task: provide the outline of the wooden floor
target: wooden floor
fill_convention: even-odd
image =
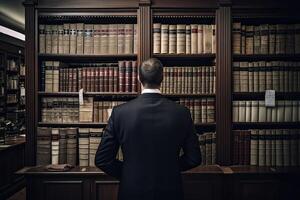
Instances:
[[[6,200],[26,200],[26,188],[23,188],[23,189],[19,191],[13,195],[9,198]]]

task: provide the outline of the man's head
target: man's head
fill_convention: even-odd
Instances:
[[[158,59],[154,58],[150,58],[142,63],[142,64],[139,71],[139,79],[142,84],[144,88],[154,89],[158,89],[163,79],[163,66],[162,64]]]

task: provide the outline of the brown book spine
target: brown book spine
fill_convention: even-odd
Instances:
[[[78,70],[78,90],[82,88],[82,68],[78,68],[77,72]]]
[[[59,71],[59,91],[62,92],[63,90],[63,78],[64,80],[63,73],[64,69],[60,68]]]
[[[244,163],[242,164],[246,165],[250,165],[250,139],[251,131],[245,131],[244,134]]]
[[[104,92],[108,92],[109,90],[109,79],[108,74],[109,76],[109,70],[108,66],[105,66],[104,71]]]
[[[99,67],[95,67],[94,70],[94,90],[95,92],[99,92]]]
[[[137,92],[137,61],[132,61],[132,92]]]
[[[95,74],[95,67],[94,65],[91,69],[91,79],[90,83],[91,81],[90,90],[91,92],[95,92],[95,77],[96,79]]]
[[[104,92],[104,67],[100,67],[99,70],[100,68],[99,77],[99,90],[100,92]]]
[[[119,70],[119,92],[125,92],[125,61],[120,61],[118,62]]]
[[[71,92],[72,92],[72,88],[73,82],[72,84],[73,80],[73,75],[72,70],[74,69],[69,69],[68,72],[68,83],[69,81],[68,86],[68,91]]]
[[[239,131],[233,131],[234,142],[233,151],[233,164],[235,165],[239,164],[239,136],[240,138],[239,133]]]
[[[88,68],[84,67],[82,69],[82,88],[85,90],[83,91],[87,91],[87,69]]]
[[[87,90],[85,91],[91,92],[91,67],[87,67],[86,80],[86,86]]]
[[[125,92],[131,92],[131,85],[132,69],[132,65],[131,61],[126,61],[125,64]]]
[[[113,67],[109,67],[108,70],[109,71],[108,74],[108,91],[110,92],[114,92],[114,87],[113,83],[114,73],[113,69],[115,69]]]
[[[73,92],[77,92],[78,90],[77,86],[78,84],[78,78],[77,73],[78,75],[78,70],[79,69],[75,68],[73,70]]]
[[[245,154],[245,144],[244,146],[245,140],[244,131],[240,131],[239,134],[239,152],[240,150],[239,157],[239,164],[243,164],[244,162],[245,156],[244,158]]]
[[[118,92],[119,91],[118,88],[119,87],[118,82],[118,74],[119,76],[118,66],[117,66],[113,68],[113,85],[114,91],[112,92]]]

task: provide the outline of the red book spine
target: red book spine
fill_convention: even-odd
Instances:
[[[94,69],[94,91],[97,92],[99,91],[99,69],[100,68],[96,67]]]
[[[82,87],[84,91],[87,91],[86,85],[87,71],[86,67],[83,67],[82,70]]]
[[[101,67],[98,69],[100,70],[99,75],[99,92],[104,92],[104,69],[105,68]]]
[[[78,90],[77,91],[82,88],[82,68],[78,68],[77,72],[78,70]]]
[[[109,82],[108,78],[110,77],[108,77],[109,73],[109,70],[107,66],[104,68],[104,92],[108,92],[109,90]]]
[[[119,68],[119,92],[125,92],[125,61],[120,61],[118,62]]]
[[[87,91],[86,89],[86,91],[90,92],[91,90],[91,69],[89,66],[87,69],[87,76],[86,81],[87,79],[86,84]]]
[[[125,92],[131,92],[131,83],[132,69],[132,65],[131,61],[126,61],[125,64]]]
[[[108,79],[108,86],[109,84],[108,91],[110,92],[114,92],[113,81],[114,76],[113,67],[109,67],[108,70],[109,70]]]
[[[132,61],[132,92],[137,92],[137,63],[136,61]]]
[[[114,92],[118,92],[119,91],[118,88],[119,87],[118,82],[118,78],[119,72],[118,67],[114,67],[113,70],[113,75],[114,73],[113,78],[113,80]]]
[[[89,73],[91,73],[90,90],[91,92],[95,92],[95,67],[93,66],[94,67],[90,68],[91,72]]]

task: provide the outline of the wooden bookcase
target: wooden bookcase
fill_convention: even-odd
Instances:
[[[23,101],[21,104],[21,95],[20,84],[25,82],[25,77],[20,75],[20,66],[25,64],[24,55],[24,42],[6,35],[0,33],[0,41],[1,45],[0,50],[1,67],[0,65],[1,81],[1,88],[3,91],[3,95],[1,91],[0,97],[1,105],[0,114],[0,118],[4,120],[9,120],[15,123],[25,123],[25,105]],[[16,81],[16,87],[12,88],[8,88],[8,79],[13,77]],[[9,69],[8,62],[13,60],[16,67],[14,70]],[[9,102],[8,97],[10,95],[16,95],[16,101],[12,102]]]
[[[293,18],[290,13],[295,9],[285,8],[280,9],[282,4],[270,6],[266,0],[255,5],[250,1],[237,2],[233,1],[198,1],[194,0],[184,1],[134,0],[122,1],[118,0],[112,1],[90,1],[86,2],[78,0],[55,1],[37,0],[26,0],[24,4],[26,9],[26,46],[25,58],[27,75],[26,82],[26,123],[27,127],[26,164],[30,166],[35,166],[36,150],[36,131],[38,126],[53,127],[104,127],[105,123],[79,123],[65,124],[40,122],[40,98],[45,97],[77,97],[79,92],[70,92],[48,93],[39,90],[40,78],[40,65],[42,60],[55,60],[67,62],[74,61],[82,62],[115,61],[127,59],[138,61],[138,66],[143,61],[151,57],[155,57],[161,60],[165,66],[175,66],[179,63],[184,66],[194,66],[202,63],[206,64],[215,62],[216,70],[216,94],[166,94],[167,97],[175,100],[184,97],[215,97],[215,123],[196,124],[197,129],[204,131],[216,131],[216,161],[218,166],[207,166],[183,175],[188,182],[185,186],[191,200],[200,186],[205,186],[200,180],[203,176],[211,185],[206,187],[211,193],[206,193],[209,199],[219,199],[223,197],[212,195],[213,191],[218,191],[235,199],[247,199],[247,191],[261,199],[271,199],[275,196],[266,196],[263,191],[259,190],[266,183],[274,192],[288,172],[297,174],[298,170],[287,168],[283,169],[262,168],[250,166],[232,166],[233,141],[232,130],[239,129],[264,128],[300,128],[300,124],[296,122],[274,123],[232,123],[232,100],[264,99],[264,93],[234,93],[232,87],[233,70],[232,65],[233,61],[268,60],[280,59],[287,60],[298,60],[299,55],[233,55],[232,50],[232,24],[236,19],[251,18],[255,21],[261,20],[268,16],[275,20],[283,16]],[[106,16],[115,16],[119,18],[128,16],[136,18],[138,37],[138,53],[134,55],[66,55],[38,54],[38,26],[42,19],[54,23],[59,20],[82,21],[97,20],[101,21]],[[215,54],[196,54],[188,55],[166,54],[153,54],[152,24],[157,22],[176,23],[196,23],[202,20],[216,25],[216,43],[217,49]],[[114,180],[112,181],[97,170],[88,168],[87,173],[81,171],[81,168],[77,168],[68,174],[75,180],[89,180],[88,174],[97,174],[102,177],[94,183],[87,182],[83,184],[92,184],[92,195],[104,189],[99,186],[105,182],[108,192],[115,193],[118,182]],[[128,100],[139,96],[140,90],[137,94],[127,93],[104,93],[88,92],[83,95],[106,99]],[[26,174],[30,177],[45,177],[51,179],[52,175],[39,168],[31,170]],[[276,93],[277,98],[298,99],[299,93]],[[35,184],[43,183],[40,178]],[[239,187],[245,187],[244,191],[240,191]],[[284,182],[285,188],[290,182]],[[209,182],[210,176],[214,181]],[[199,180],[193,182],[198,176]],[[224,180],[220,174],[224,174]],[[64,179],[60,177],[57,181]],[[30,186],[29,191],[33,192]],[[97,197],[88,197],[94,199]]]

